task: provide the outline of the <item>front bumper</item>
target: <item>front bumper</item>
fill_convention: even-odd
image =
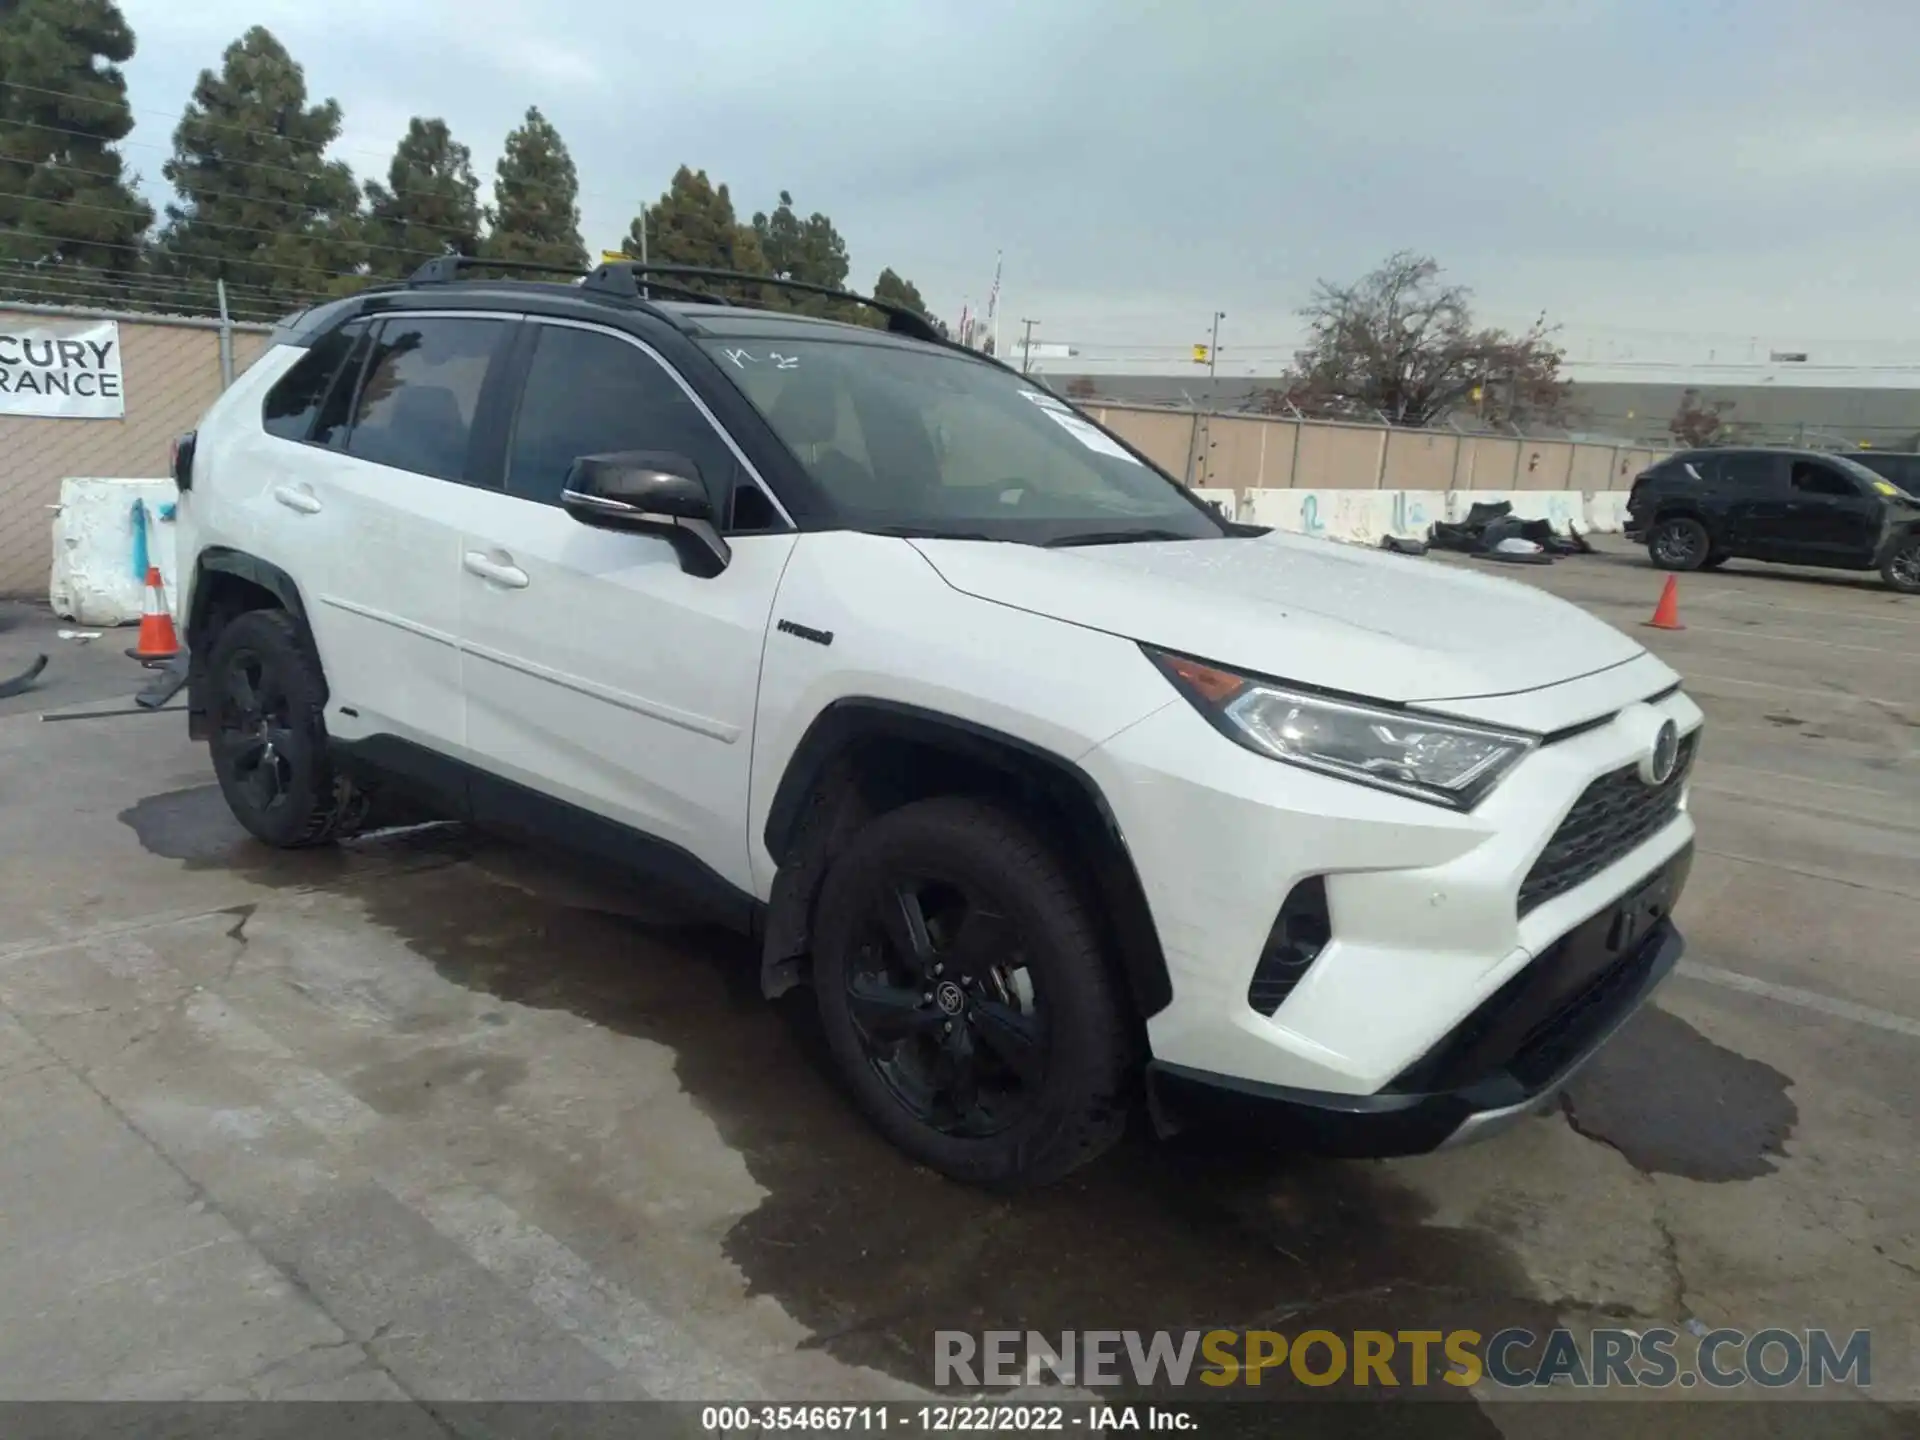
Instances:
[[[1671,820],[1549,898],[1522,905],[1521,887],[1588,787],[1646,755],[1651,721],[1672,720],[1684,737],[1700,727],[1701,713],[1683,693],[1662,689],[1673,673],[1648,657],[1566,686],[1504,699],[1490,719],[1524,715],[1530,728],[1545,732],[1608,705],[1627,705],[1608,723],[1582,728],[1533,752],[1475,812],[1455,812],[1282,764],[1226,741],[1186,704],[1171,705],[1089,752],[1080,762],[1108,799],[1147,896],[1167,966],[1172,998],[1146,1018],[1150,1053],[1163,1067],[1233,1078],[1254,1087],[1355,1097],[1378,1096],[1486,1003],[1579,927],[1615,905],[1688,847],[1695,833],[1683,792]],[[1285,899],[1299,883],[1321,876],[1333,935],[1277,1007],[1255,1008],[1249,990]],[[1554,706],[1559,691],[1577,691],[1578,706]]]
[[[1384,1089],[1371,1095],[1338,1094],[1248,1081],[1156,1060],[1149,1064],[1147,1093],[1156,1126],[1163,1134],[1193,1128],[1230,1132],[1238,1138],[1319,1154],[1361,1158],[1419,1154],[1489,1136],[1546,1106],[1671,972],[1685,947],[1669,915],[1687,879],[1692,853],[1688,846],[1620,901],[1574,929],[1508,982]]]

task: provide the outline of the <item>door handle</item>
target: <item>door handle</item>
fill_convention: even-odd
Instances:
[[[467,571],[502,587],[514,589],[526,588],[531,581],[525,571],[509,563],[495,561],[483,552],[470,551],[465,553],[463,559],[464,567]]]
[[[322,505],[318,498],[306,486],[280,485],[275,487],[272,493],[275,500],[288,508],[304,514],[315,514],[320,512]]]

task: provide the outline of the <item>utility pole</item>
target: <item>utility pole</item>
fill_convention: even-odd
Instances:
[[[1023,319],[1024,332],[1023,337],[1021,374],[1029,374],[1032,329],[1039,322],[1033,319]]]
[[[643,267],[649,263],[647,206],[643,198],[639,208],[637,220],[641,253],[640,257]],[[650,299],[650,292],[644,281],[644,275],[641,289],[642,299]]]
[[[1220,321],[1225,318],[1225,312],[1214,312],[1212,319],[1212,329],[1211,340],[1208,351],[1209,375],[1210,383],[1214,380],[1216,372],[1219,328]]]

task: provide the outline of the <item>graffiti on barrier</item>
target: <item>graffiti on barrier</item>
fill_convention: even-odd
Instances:
[[[1410,499],[1408,492],[1400,491],[1394,493],[1392,513],[1392,531],[1397,534],[1404,534],[1409,531],[1420,532],[1429,527],[1425,504],[1417,499]]]
[[[1301,519],[1303,532],[1310,536],[1323,535],[1325,527],[1319,513],[1318,496],[1310,493],[1303,497],[1301,503]]]

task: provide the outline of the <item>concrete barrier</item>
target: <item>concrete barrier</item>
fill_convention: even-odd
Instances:
[[[173,525],[159,513],[179,498],[171,480],[68,478],[63,480],[52,526],[53,548],[49,603],[57,616],[91,628],[136,623],[143,612],[145,563],[159,565],[169,607],[177,606],[178,594]],[[134,501],[142,502],[145,537],[135,536]]]
[[[1624,527],[1626,492],[1556,490],[1484,491],[1253,489],[1195,489],[1197,495],[1217,503],[1234,519],[1291,532],[1374,546],[1384,537],[1424,538],[1434,521],[1463,522],[1475,503],[1509,502],[1520,519],[1545,519],[1561,534],[1577,528],[1583,533],[1619,533]]]

